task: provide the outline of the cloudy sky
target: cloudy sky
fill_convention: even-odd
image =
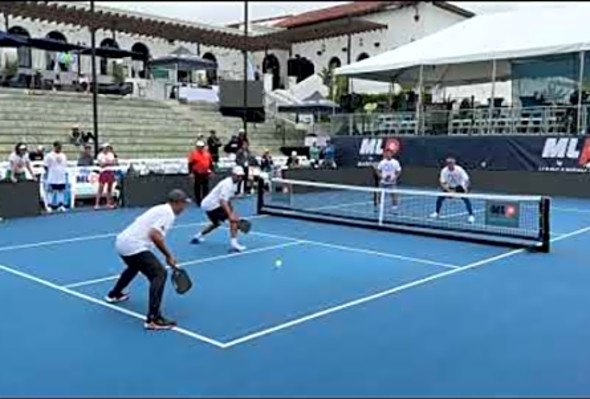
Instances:
[[[169,1],[157,2],[97,1],[95,4],[168,17],[216,25],[223,25],[240,21],[243,16],[243,2],[194,1],[180,2]],[[295,1],[291,2],[283,1],[249,1],[249,7],[250,19],[258,19],[293,13],[298,13],[345,3],[347,2],[309,1]],[[568,6],[576,3],[573,2],[567,3],[555,1],[539,2],[509,1],[498,2],[490,1],[480,1],[466,2],[450,1],[454,4],[477,13],[485,13],[521,9],[554,6]]]

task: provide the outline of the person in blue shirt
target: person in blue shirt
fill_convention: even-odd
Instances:
[[[324,166],[328,168],[332,168],[334,169],[337,167],[335,161],[335,148],[333,144],[332,144],[330,140],[327,140],[325,148],[324,147],[323,152]]]

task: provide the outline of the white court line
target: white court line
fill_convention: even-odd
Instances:
[[[249,254],[263,252],[286,247],[303,244],[303,241],[298,241],[290,238],[291,242],[257,248],[249,251],[239,252],[221,255],[190,261],[179,263],[181,267],[197,264],[199,264],[230,258],[248,255]],[[107,281],[118,279],[120,274],[105,277],[63,285],[66,288],[74,288],[91,285]]]
[[[224,347],[227,348],[253,340],[269,334],[295,326],[330,314],[400,292],[454,274],[478,267],[506,258],[522,253],[527,249],[521,248],[475,262],[459,268],[435,274],[428,277],[405,284],[364,297],[316,312],[300,318],[294,319],[270,328],[229,341],[224,343]],[[586,227],[553,239],[550,242],[555,242],[590,231],[590,227]]]
[[[107,303],[93,297],[69,289],[20,271],[8,267],[0,264],[0,269],[6,272],[20,277],[37,283],[61,292],[78,298],[116,311],[138,319],[145,320],[145,316],[130,310]],[[225,348],[225,344],[205,336],[185,329],[180,327],[176,327],[171,330],[192,338],[215,346],[219,348]]]
[[[256,231],[252,231],[248,234],[271,238],[296,240],[299,242],[313,245],[327,247],[352,252],[362,253],[384,257],[411,261],[417,263],[439,266],[447,268],[455,269],[459,268],[459,266],[423,259],[376,251],[367,249],[352,247],[319,241],[307,240],[302,240],[292,237],[285,236],[261,232]]]
[[[87,241],[92,240],[115,237],[120,233],[118,232],[114,233],[108,233],[97,235],[93,235],[62,239],[58,240],[44,241],[32,243],[14,245],[10,246],[0,247],[0,252],[13,250],[39,247],[53,245],[75,242]],[[208,220],[202,222],[198,222],[174,225],[171,229],[178,229],[201,226],[209,224]],[[267,217],[269,215],[257,215],[243,218],[249,220]]]
[[[551,206],[551,210],[553,210],[563,212],[582,213],[590,213],[590,209],[571,208],[559,207]]]

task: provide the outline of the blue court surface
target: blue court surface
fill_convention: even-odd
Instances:
[[[168,282],[162,312],[179,322],[179,329],[163,332],[144,331],[142,320],[147,308],[146,280],[140,274],[130,287],[131,300],[121,305],[109,305],[102,301],[123,267],[114,250],[114,236],[144,209],[125,209],[108,212],[81,211],[69,214],[6,221],[0,224],[0,301],[3,315],[0,324],[0,396],[508,396],[590,396],[590,343],[590,201],[554,198],[551,212],[553,239],[550,255],[511,248],[275,217],[254,215],[254,203],[244,199],[238,204],[243,215],[252,216],[253,231],[241,240],[249,249],[240,255],[227,253],[227,229],[214,232],[203,245],[191,246],[188,241],[206,219],[200,209],[192,208],[178,218],[168,237],[169,244],[196,284],[185,296],[177,295]]]

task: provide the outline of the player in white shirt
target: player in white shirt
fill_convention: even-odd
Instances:
[[[232,171],[232,175],[219,182],[215,187],[203,200],[200,207],[205,211],[211,223],[206,227],[192,239],[191,243],[196,244],[203,242],[205,236],[221,225],[224,221],[228,220],[230,227],[230,245],[232,249],[239,252],[243,251],[247,248],[237,242],[239,217],[232,207],[231,201],[236,195],[239,183],[244,176],[244,169],[240,166],[235,166]]]
[[[150,282],[149,293],[149,308],[145,324],[146,329],[160,330],[173,328],[176,323],[163,317],[160,310],[162,298],[168,272],[151,250],[155,245],[165,257],[166,263],[172,268],[178,268],[176,260],[165,244],[165,235],[172,226],[177,215],[183,212],[190,200],[182,190],[175,189],[169,193],[167,203],[155,206],[141,215],[130,225],[117,236],[115,245],[117,252],[127,266],[119,278],[113,289],[106,295],[105,300],[110,303],[118,303],[129,299],[129,294],[122,292],[140,272],[144,274]]]
[[[67,185],[67,160],[66,156],[62,151],[62,147],[61,142],[57,141],[53,143],[53,151],[52,151],[44,157],[44,165],[46,173],[45,183],[46,183],[47,190],[45,199],[47,212],[58,210],[63,213],[66,210],[65,205],[65,192]]]
[[[379,187],[391,189],[395,188],[398,179],[401,174],[402,169],[399,161],[393,158],[393,152],[388,147],[384,151],[384,157],[377,166],[376,171],[379,178]],[[398,206],[398,199],[396,194],[391,194],[392,204],[394,211]]]
[[[439,182],[443,191],[455,193],[468,193],[470,181],[468,174],[462,167],[456,164],[456,160],[452,157],[446,158],[446,166],[441,170]],[[468,198],[463,197],[462,199],[468,212],[468,223],[474,223],[475,219],[473,213],[472,204]],[[439,218],[441,208],[443,203],[449,196],[441,195],[437,199],[435,212],[430,215],[434,218]]]

